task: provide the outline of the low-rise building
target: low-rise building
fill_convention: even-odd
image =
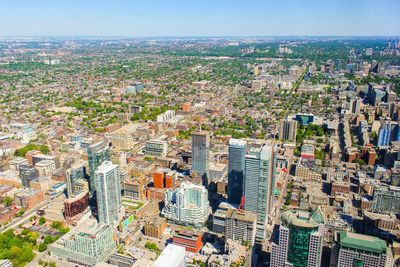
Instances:
[[[193,231],[176,230],[174,235],[172,239],[173,244],[187,248],[186,249],[186,251],[197,253],[199,252],[202,246],[202,234],[199,234]]]

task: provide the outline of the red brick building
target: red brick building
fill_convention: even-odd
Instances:
[[[187,252],[188,251],[198,253],[200,250],[202,246],[202,235],[192,231],[188,231],[178,230],[179,231],[175,231],[175,233],[173,237],[173,244],[185,247]]]

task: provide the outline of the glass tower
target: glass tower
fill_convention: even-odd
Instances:
[[[253,212],[257,214],[257,232],[256,236],[257,240],[263,240],[265,235],[265,223],[268,215],[272,208],[273,197],[275,178],[275,160],[272,146],[266,145],[262,147],[255,147],[250,149],[249,154],[245,156],[245,168],[243,186],[245,200],[244,205],[245,210]]]
[[[228,176],[228,202],[235,204],[239,204],[241,200],[243,193],[243,178],[245,162],[245,157],[247,150],[247,142],[242,140],[234,139],[229,139],[229,153]]]
[[[209,154],[210,138],[208,132],[193,132],[192,135],[192,171],[197,172],[202,174],[204,179],[204,184],[208,185],[209,158]]]
[[[271,262],[270,267],[277,267],[293,266],[300,267],[319,267],[321,263],[322,250],[325,227],[325,222],[324,215],[319,208],[312,213],[300,210],[292,210],[285,212],[282,216],[282,224],[279,229],[279,244],[272,244]]]
[[[95,183],[94,178],[95,180],[95,172],[97,169],[104,161],[111,160],[110,150],[108,146],[104,143],[100,142],[95,144],[90,145],[87,149],[88,161],[89,173],[90,177],[89,188],[92,193],[96,191]]]

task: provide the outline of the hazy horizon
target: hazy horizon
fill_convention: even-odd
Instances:
[[[201,2],[177,0],[168,2],[164,1],[129,1],[117,0],[113,1],[101,0],[97,1],[89,0],[80,2],[76,0],[55,2],[47,0],[29,1],[24,0],[16,2],[8,1],[2,4],[4,11],[0,19],[0,23],[5,26],[0,29],[0,37],[54,37],[58,36],[91,37],[123,37],[127,38],[166,37],[301,37],[361,37],[366,36],[377,37],[382,36],[387,37],[400,35],[400,19],[397,13],[400,8],[400,1],[393,0],[375,1],[371,0],[335,1],[321,1],[311,0],[297,1],[293,0],[281,1],[267,1],[251,0],[246,2],[234,0],[229,1],[225,0],[217,1],[206,0]]]

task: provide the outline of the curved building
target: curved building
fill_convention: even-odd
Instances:
[[[279,229],[279,240],[278,244],[274,243],[272,247],[271,260],[271,267],[282,267],[286,266],[307,267],[317,267],[321,265],[321,260],[323,244],[323,240],[325,227],[325,220],[324,215],[319,208],[312,213],[300,210],[294,210],[286,211],[282,216],[282,223]]]

